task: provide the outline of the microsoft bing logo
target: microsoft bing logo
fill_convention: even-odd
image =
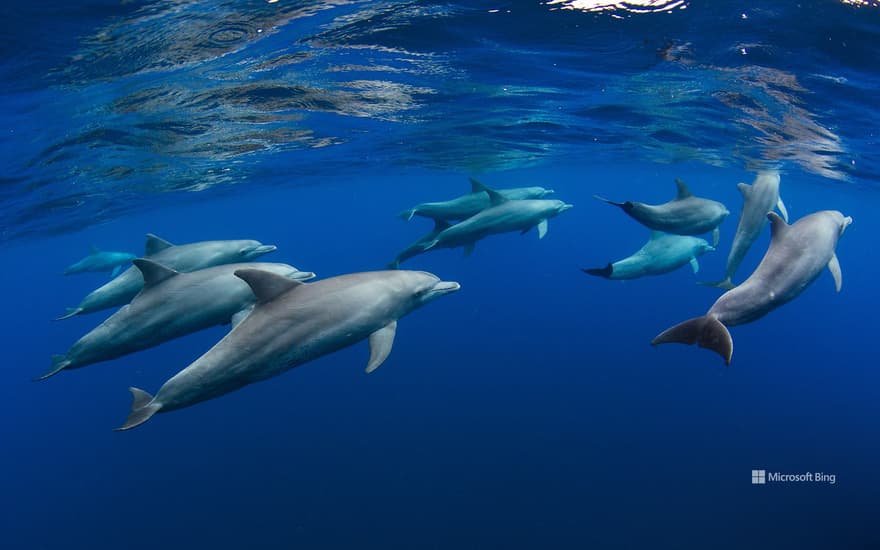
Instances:
[[[766,484],[766,470],[752,470],[752,484]]]

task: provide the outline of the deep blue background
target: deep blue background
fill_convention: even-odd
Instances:
[[[369,352],[364,343],[209,403],[160,416],[133,432],[114,433],[130,408],[129,384],[152,391],[218,340],[224,329],[204,332],[113,362],[64,373],[41,384],[28,381],[105,315],[99,313],[57,323],[49,320],[105,279],[100,275],[62,277],[59,272],[95,243],[109,249],[138,250],[147,231],[179,243],[216,238],[256,238],[280,248],[266,259],[285,261],[325,276],[380,267],[431,225],[422,219],[404,223],[393,214],[422,200],[454,195],[467,188],[466,174],[409,171],[391,177],[375,174],[309,187],[230,196],[133,216],[57,238],[6,246],[2,258],[4,358],[1,483],[5,504],[0,525],[8,548],[475,547],[869,547],[880,543],[876,530],[878,478],[876,362],[871,355],[877,297],[874,285],[875,194],[839,187],[796,173],[782,175],[782,194],[794,220],[817,209],[838,208],[855,219],[837,248],[844,274],[843,292],[837,295],[826,272],[799,299],[753,324],[732,329],[736,350],[730,368],[709,352],[683,346],[649,347],[650,338],[665,327],[705,311],[718,293],[693,282],[721,274],[740,205],[735,182],[752,180],[749,173],[687,165],[588,165],[480,175],[494,187],[544,184],[576,207],[551,222],[548,237],[508,235],[486,239],[467,260],[457,251],[437,251],[404,263],[462,283],[462,289],[401,320],[393,355],[373,376],[362,373]],[[619,283],[586,276],[577,268],[601,264],[638,249],[648,233],[617,210],[592,199],[591,193],[661,202],[674,194],[673,177],[683,177],[696,193],[724,201],[734,213],[722,226],[722,250],[705,255],[697,277],[685,268],[666,276]],[[752,469],[835,472],[837,485],[750,485]],[[755,245],[742,272],[757,264],[768,235]]]

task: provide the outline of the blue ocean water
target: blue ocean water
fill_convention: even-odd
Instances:
[[[64,3],[50,0],[2,6],[0,42],[0,242],[0,288],[5,289],[0,476],[3,548],[879,548],[878,381],[873,357],[877,221],[880,7],[873,1],[736,2],[640,1],[617,5],[587,0],[528,2],[193,1]],[[368,348],[365,342],[218,399],[157,417],[132,432],[114,433],[130,409],[129,385],[152,392],[229,332],[221,326],[116,360],[30,382],[110,311],[51,321],[108,278],[106,274],[60,275],[92,246],[141,254],[147,232],[179,244],[202,240],[251,238],[279,246],[266,260],[290,263],[321,277],[381,268],[432,227],[426,219],[399,220],[397,213],[420,202],[454,197],[469,190],[469,176],[497,188],[544,185],[575,208],[550,221],[548,236],[510,234],[486,238],[467,259],[459,250],[434,250],[402,264],[460,282],[463,289],[401,319],[393,352],[381,369],[365,376]],[[845,282],[839,295],[825,271],[800,297],[755,323],[731,328],[735,349],[732,365],[697,347],[648,345],[658,331],[706,311],[720,292],[694,283],[721,278],[742,202],[736,183],[751,182],[760,169],[780,170],[782,195],[793,220],[829,208],[854,218],[837,248]],[[609,282],[581,272],[635,252],[648,237],[645,228],[592,196],[657,203],[673,198],[675,177],[729,208],[718,251],[702,255],[696,276],[686,266],[665,276]],[[751,483],[753,471],[834,474],[836,483]],[[758,264],[770,240],[766,228],[738,273],[740,281]]]

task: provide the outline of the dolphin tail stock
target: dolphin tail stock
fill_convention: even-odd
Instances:
[[[605,267],[601,268],[582,268],[582,271],[587,274],[607,278],[611,278],[613,271],[613,265],[609,262]]]
[[[690,319],[674,326],[657,335],[651,342],[652,346],[668,343],[680,343],[688,345],[696,344],[700,347],[714,351],[724,359],[726,365],[730,364],[733,351],[733,342],[727,327],[716,318],[708,316],[703,316]]]
[[[63,315],[56,318],[54,320],[58,321],[67,319],[77,315],[83,312],[83,308],[79,307],[74,308],[66,308],[67,312]]]
[[[134,387],[129,388],[133,398],[131,410],[128,417],[123,425],[113,430],[116,431],[125,431],[138,426],[149,420],[153,415],[161,409],[161,404],[154,403],[153,396],[144,391]]]
[[[720,281],[708,282],[698,282],[697,284],[704,286],[714,287],[726,290],[730,290],[736,287],[732,282],[731,277],[727,276],[726,278]]]
[[[64,355],[52,355],[52,364],[48,371],[40,376],[33,379],[33,381],[41,381],[53,376],[63,370],[71,364],[71,361]]]

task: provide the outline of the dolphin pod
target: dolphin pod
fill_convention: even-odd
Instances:
[[[413,216],[421,216],[443,221],[456,220],[463,220],[469,218],[490,206],[490,197],[485,191],[486,187],[474,178],[470,178],[472,192],[468,194],[447,201],[422,203],[401,213],[400,217],[407,221],[411,220]],[[540,187],[526,187],[524,188],[498,189],[498,193],[509,200],[532,199],[541,199],[553,193],[553,190]]]
[[[102,251],[93,246],[89,255],[65,269],[63,274],[67,275],[91,272],[110,272],[113,278],[123,269],[121,268],[131,263],[129,262],[137,257],[133,254],[122,252]]]
[[[459,283],[442,281],[431,273],[397,270],[348,274],[310,283],[297,282],[262,270],[247,268],[235,271],[254,291],[257,303],[252,312],[210,350],[163,384],[154,397],[138,388],[130,388],[133,400],[130,414],[119,430],[128,430],[145,422],[158,412],[168,412],[221,396],[255,382],[263,380],[368,338],[371,350],[366,372],[372,372],[382,364],[391,351],[399,319],[439,297],[460,289]]]
[[[133,300],[76,342],[65,355],[54,356],[51,369],[37,379],[45,379],[65,369],[73,369],[117,358],[213,326],[230,323],[236,314],[245,312],[254,304],[255,298],[248,285],[233,274],[236,270],[250,266],[295,280],[307,280],[315,277],[314,273],[300,271],[291,265],[274,263],[240,263],[215,266],[188,273],[181,273],[148,259],[137,259],[133,262],[143,275],[145,287]]]
[[[621,208],[625,213],[650,229],[681,235],[698,235],[713,232],[713,246],[717,246],[720,238],[719,226],[729,213],[726,207],[720,202],[694,196],[682,180],[675,179],[678,191],[676,198],[671,201],[658,205],[651,205],[635,201],[615,202],[595,194],[597,199]]]
[[[174,245],[152,234],[147,234],[145,249],[145,257],[177,271],[188,272],[216,265],[250,261],[277,249],[272,245],[266,245],[254,240],[230,240],[206,241],[180,245]],[[117,277],[88,294],[76,308],[68,308],[67,313],[56,320],[66,319],[81,314],[94,312],[128,303],[143,288],[144,280],[140,271],[132,266]]]
[[[608,265],[604,268],[582,269],[585,273],[610,279],[632,279],[640,277],[667,273],[689,263],[695,274],[699,269],[697,257],[708,251],[713,251],[714,247],[703,239],[690,236],[674,235],[653,230],[647,243],[633,255]]]
[[[700,284],[727,289],[733,288],[732,277],[738,268],[752,244],[756,241],[767,222],[767,214],[777,207],[784,220],[788,223],[788,214],[784,204],[779,194],[780,177],[778,171],[765,171],[759,173],[752,185],[739,182],[738,187],[743,196],[744,204],[729,255],[724,279],[717,282]]]
[[[790,226],[779,216],[772,212],[767,215],[771,223],[771,243],[758,267],[742,284],[724,293],[713,305],[705,315],[682,322],[662,332],[652,340],[651,345],[670,343],[695,344],[717,352],[729,366],[733,351],[733,342],[727,327],[752,322],[795,298],[818,277],[826,265],[832,274],[838,293],[842,286],[842,276],[835,249],[839,239],[853,220],[837,211],[820,211],[804,217]]]

